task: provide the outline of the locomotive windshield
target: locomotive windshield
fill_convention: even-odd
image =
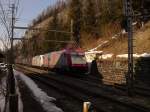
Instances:
[[[78,54],[74,55],[72,53],[71,58],[72,64],[86,64],[86,60],[84,55],[76,55]]]

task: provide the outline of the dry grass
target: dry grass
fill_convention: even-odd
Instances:
[[[99,31],[101,36],[97,37],[94,37],[93,35],[85,33],[86,32],[82,32],[81,37],[81,44],[84,49],[87,50],[94,48],[101,44],[105,41],[111,40],[110,36],[111,37],[116,34],[116,33],[120,31],[121,27],[120,29],[120,24],[117,22],[112,22],[114,23],[109,23],[102,26],[100,27],[102,27],[100,31]]]
[[[86,33],[82,33],[81,38],[81,43],[82,47],[84,50],[88,50],[92,49],[96,47],[100,44],[106,40],[107,39],[101,38],[103,37],[97,38],[96,38],[91,35]]]
[[[134,45],[135,43],[135,50],[134,48],[135,52],[140,53],[144,53],[145,52],[150,53],[150,23],[148,23],[144,28],[135,35],[135,40]]]
[[[109,44],[106,46],[105,46],[102,48],[100,49],[102,50],[106,53],[110,53],[119,54],[127,53],[127,38],[125,37],[120,39],[109,40]]]
[[[135,32],[134,37],[134,53],[146,53],[144,52],[150,53],[150,23],[148,23],[144,26],[145,27]],[[128,40],[126,36],[124,37],[120,37],[117,39],[109,39],[109,44],[108,44],[102,48],[98,49],[101,50],[102,50],[107,53],[122,54],[123,54],[127,53],[128,49]]]

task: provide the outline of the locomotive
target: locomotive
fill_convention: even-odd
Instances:
[[[49,68],[49,69],[54,70],[66,72],[81,73],[87,73],[88,71],[88,65],[85,57],[85,53],[81,51],[77,50],[73,50],[65,49],[64,50],[52,52],[46,54],[35,56],[30,60],[32,60],[31,63],[34,67],[35,66]],[[26,63],[25,63],[23,64],[28,64]]]

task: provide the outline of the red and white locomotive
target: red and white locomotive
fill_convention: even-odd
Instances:
[[[32,58],[32,65],[35,66],[46,67],[52,69],[64,71],[70,71],[83,73],[87,73],[88,71],[88,65],[85,58],[85,53],[80,50],[64,49],[66,50],[57,51],[49,53],[42,55],[36,56]]]

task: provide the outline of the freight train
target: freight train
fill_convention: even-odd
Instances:
[[[64,49],[66,50],[57,51],[41,55],[35,56],[30,59],[23,59],[17,60],[17,63],[27,64],[29,64],[27,65],[32,64],[32,66],[35,66],[48,68],[54,70],[61,71],[65,72],[64,71],[75,73],[87,73],[88,71],[88,66],[87,62],[85,58],[85,53],[81,51],[75,50],[68,50]]]

